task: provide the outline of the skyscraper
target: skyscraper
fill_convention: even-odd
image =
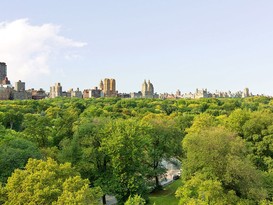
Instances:
[[[142,95],[144,98],[147,92],[147,86],[148,86],[146,81],[145,79],[142,85],[142,91],[141,89],[142,93]]]
[[[50,87],[50,97],[53,98],[62,96],[62,87],[60,83],[56,83],[55,85]]]
[[[144,83],[142,85],[142,97],[145,98],[154,98],[154,89],[153,85],[150,81],[149,79],[147,84],[146,80],[144,80]]]
[[[3,79],[4,81],[7,76],[7,68],[6,63],[2,62],[0,62],[0,81],[2,84]]]
[[[101,80],[99,85],[99,89],[102,90],[104,89],[103,81]]]
[[[249,88],[245,88],[243,92],[242,97],[247,98],[245,97],[250,97]]]
[[[116,93],[116,83],[115,79],[110,79],[110,91],[113,91],[111,92]]]
[[[105,96],[106,95],[108,95],[110,90],[110,79],[106,78],[104,80],[104,84],[103,88]]]
[[[101,89],[102,87],[104,97],[116,97],[117,95],[116,87],[116,83],[115,79],[111,79],[105,78],[103,82],[103,84],[101,80],[100,87]]]

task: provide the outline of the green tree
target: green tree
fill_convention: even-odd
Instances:
[[[251,157],[256,166],[261,170],[268,171],[272,165],[271,160],[272,162],[273,156],[273,145],[272,147],[273,140],[272,135],[273,137],[273,116],[272,112],[266,109],[262,110],[261,110],[253,112],[249,114],[249,118],[244,124],[242,127],[243,135],[242,137],[248,141],[251,144],[253,153],[252,153]]]
[[[23,119],[23,115],[22,112],[18,111],[18,108],[15,109],[8,107],[7,106],[6,110],[2,116],[1,114],[2,119],[0,119],[1,120],[3,125],[7,128],[17,130],[15,131],[19,131],[21,127],[20,127]]]
[[[196,115],[194,119],[191,127],[186,129],[186,132],[189,133],[197,133],[203,130],[204,129],[208,129],[206,128],[211,127],[217,125],[217,122],[214,116],[210,115],[206,113],[203,113],[199,115]]]
[[[6,193],[3,185],[2,184],[1,182],[0,184],[0,204],[4,204],[7,199]]]
[[[78,173],[73,169],[69,163],[61,164],[60,165],[55,161],[50,158],[46,161],[31,159],[30,158],[24,170],[17,169],[8,180],[7,184],[4,188],[7,198],[4,204],[78,204],[99,204],[99,198],[102,192],[97,188],[89,188],[89,181],[81,179]]]
[[[193,115],[183,114],[182,115],[176,116],[174,119],[181,132],[183,136],[183,138],[186,134],[186,130],[192,126],[193,121],[194,117]]]
[[[241,136],[243,136],[243,126],[249,118],[250,113],[248,111],[240,109],[237,109],[233,111],[228,118],[227,123],[227,127],[230,128],[231,131],[235,132]]]
[[[125,205],[145,205],[146,203],[144,199],[142,198],[140,197],[142,196],[136,195],[133,197],[129,196],[128,200],[125,202]]]
[[[67,139],[61,143],[62,150],[59,154],[59,160],[63,162],[67,161],[72,163],[82,175],[87,178],[95,184],[100,186],[104,193],[102,201],[106,204],[105,194],[109,192],[109,187],[111,187],[111,184],[109,184],[109,178],[111,178],[111,173],[110,169],[109,158],[107,154],[105,149],[103,149],[102,144],[103,139],[108,137],[108,134],[106,134],[106,126],[110,121],[106,118],[81,118],[81,121],[77,127],[74,135],[73,140]]]
[[[52,145],[51,126],[52,128],[51,123],[49,118],[43,115],[39,114],[31,114],[29,113],[24,115],[24,120],[22,125],[24,129],[23,132],[23,133],[27,139],[35,143],[40,147],[46,147]]]
[[[147,184],[146,177],[148,173],[147,160],[147,152],[148,140],[146,128],[139,121],[130,119],[131,120],[117,120],[110,124],[107,129],[109,137],[104,141],[102,146],[106,151],[110,159],[111,166],[112,170],[112,176],[109,180],[112,188],[112,192],[117,198],[119,203],[122,204],[127,200],[130,195],[138,194],[144,196],[147,192]]]
[[[11,176],[12,172],[17,168],[24,168],[29,158],[41,158],[41,154],[36,145],[31,142],[27,140],[13,137],[5,137],[0,143],[0,168],[1,166],[0,173],[0,182],[1,182],[5,183],[8,177]]]
[[[205,173],[215,179],[219,180],[223,185],[226,190],[232,190],[236,192],[236,195],[246,199],[251,199],[257,201],[266,197],[265,189],[263,188],[262,177],[259,171],[255,168],[247,157],[248,152],[244,141],[233,133],[223,128],[219,127],[220,128],[211,128],[195,133],[188,134],[184,139],[182,144],[187,156],[183,162],[183,171],[184,179],[187,180],[193,175],[197,173]]]
[[[182,187],[178,188],[176,192],[176,197],[180,198],[179,204],[184,205],[184,204],[188,204],[213,205],[226,205],[237,204],[240,200],[240,198],[236,196],[235,192],[234,191],[230,191],[226,193],[223,187],[221,182],[215,179],[208,179],[208,177],[202,174],[198,173],[185,182]]]
[[[164,160],[168,161],[172,158],[178,156],[182,154],[181,147],[180,143],[182,139],[182,133],[178,127],[176,123],[171,117],[160,114],[147,114],[142,120],[149,128],[147,138],[149,142],[148,151],[147,153],[149,158],[148,163],[151,170],[151,175],[155,180],[155,185],[156,189],[160,189],[161,187],[159,180],[159,176],[166,173],[166,168],[163,167],[162,162]]]
[[[74,176],[76,177],[69,178],[64,182],[62,186],[63,190],[61,195],[59,196],[57,201],[52,203],[52,205],[74,204],[89,205],[96,205],[100,204],[100,200],[99,197],[102,193],[100,188],[96,187],[91,189],[89,186],[89,181],[85,179],[84,181],[80,176]]]
[[[72,138],[74,133],[73,130],[74,123],[76,122],[79,116],[80,110],[80,109],[75,108],[74,105],[69,105],[71,106],[67,108],[51,107],[46,110],[46,117],[49,118],[52,125],[52,129],[51,130],[53,138],[53,143],[55,146],[59,146],[61,141],[65,138]],[[81,108],[80,104],[79,105]]]

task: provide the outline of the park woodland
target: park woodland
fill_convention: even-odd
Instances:
[[[109,204],[108,198],[115,199],[115,204],[136,205],[179,205],[269,205],[273,203],[273,98],[256,96],[243,98],[162,99],[124,99],[116,97],[83,99],[59,97],[52,99],[0,101],[0,204],[7,205],[50,205],[72,204],[87,205]],[[166,163],[171,164],[179,169],[179,175],[173,176],[169,183],[163,183],[168,176],[169,171]]]

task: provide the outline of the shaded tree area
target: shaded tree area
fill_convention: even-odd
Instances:
[[[5,183],[7,183],[6,182],[8,178],[16,168],[24,168],[29,158],[35,158],[40,159],[41,155],[40,151],[37,146],[33,143],[25,139],[18,137],[20,136],[15,137],[16,134],[12,133],[14,132],[7,131],[6,131],[5,135],[1,137],[0,146],[0,182]]]

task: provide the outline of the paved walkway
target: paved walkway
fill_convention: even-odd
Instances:
[[[113,196],[106,195],[106,204],[109,205],[116,205],[117,203],[117,201],[115,197]]]
[[[166,177],[161,179],[160,182],[162,186],[170,184],[173,180],[174,182],[173,177],[173,176],[178,175],[180,176],[180,170],[178,169],[174,169],[172,170],[168,170],[166,174]]]

